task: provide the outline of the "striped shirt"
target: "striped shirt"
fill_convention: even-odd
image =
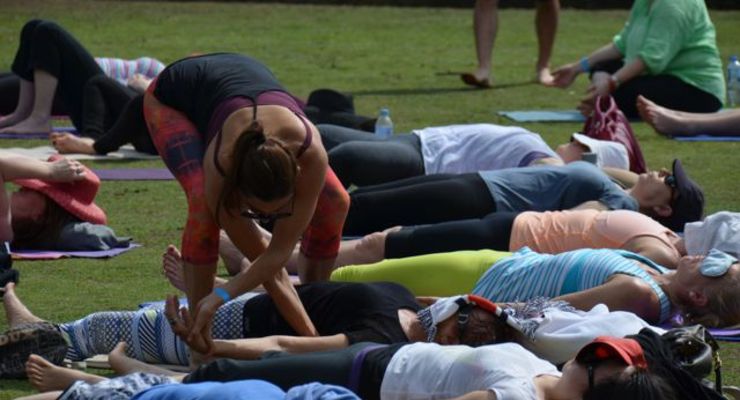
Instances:
[[[636,277],[648,283],[659,299],[660,305],[660,323],[668,320],[671,315],[671,304],[666,294],[652,277],[634,261],[642,262],[661,274],[666,273],[667,269],[637,254],[622,250],[598,249],[582,249],[554,255],[537,253],[525,246],[511,256],[496,263],[484,273],[475,286],[473,293],[497,302],[513,302],[526,300],[536,297],[556,297],[597,287],[605,283],[613,274],[623,274]]]
[[[155,78],[166,66],[156,59],[149,57],[141,57],[133,60],[128,60],[116,58],[94,58],[107,77],[117,80],[121,84],[126,85],[129,78],[136,74],[140,74],[150,79]]]

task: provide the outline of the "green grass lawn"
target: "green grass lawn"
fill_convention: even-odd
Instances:
[[[511,123],[495,114],[499,110],[573,108],[587,85],[583,77],[569,90],[549,89],[532,84],[536,51],[532,10],[505,10],[500,13],[501,24],[495,52],[495,90],[469,90],[462,85],[455,73],[474,67],[471,10],[459,9],[270,5],[227,3],[170,3],[75,1],[0,1],[0,70],[8,70],[16,50],[20,28],[30,18],[53,19],[69,29],[94,55],[131,58],[150,54],[168,63],[194,52],[234,51],[252,55],[268,64],[287,88],[300,97],[314,89],[328,87],[354,93],[357,113],[372,115],[382,106],[390,107],[397,131],[442,124],[484,122]],[[119,235],[131,236],[144,247],[107,261],[71,260],[47,262],[17,262],[23,278],[18,293],[36,314],[52,321],[66,321],[100,310],[128,310],[145,300],[156,300],[173,291],[160,274],[160,256],[167,243],[179,243],[186,212],[185,198],[176,182],[104,183],[97,201],[108,212],[110,224]],[[708,212],[740,209],[737,159],[740,143],[681,143],[658,136],[645,124],[635,123],[636,130],[650,168],[667,167],[674,157],[680,157],[696,181],[704,186]],[[627,11],[591,11],[563,10],[553,65],[569,62],[608,42],[627,18]],[[712,12],[723,60],[740,52],[740,12]],[[566,141],[580,126],[576,124],[525,124],[528,129],[541,133],[551,145]],[[725,382],[740,385],[740,346],[724,344]],[[0,400],[34,393],[25,381],[0,380]],[[162,166],[160,161],[89,163],[97,168]],[[42,145],[43,141],[4,141],[4,147]],[[7,327],[2,319],[0,329]]]

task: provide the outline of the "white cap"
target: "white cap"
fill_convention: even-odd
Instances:
[[[609,167],[629,170],[629,159],[626,147],[622,144],[617,142],[600,140],[595,139],[579,133],[573,133],[572,139],[589,148],[592,152],[597,154],[597,166],[602,167]]]
[[[684,233],[684,239],[688,255],[705,255],[713,248],[723,251],[736,257],[740,257],[740,213],[721,211],[706,217],[703,221],[693,222],[685,224]]]

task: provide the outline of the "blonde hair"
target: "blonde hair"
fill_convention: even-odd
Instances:
[[[712,282],[703,290],[707,297],[707,304],[699,309],[687,309],[685,313],[687,322],[701,324],[710,327],[715,327],[719,328],[735,326],[740,324],[740,272],[732,270],[736,264],[740,269],[740,263],[734,263],[725,275]]]

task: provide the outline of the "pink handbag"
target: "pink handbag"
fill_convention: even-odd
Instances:
[[[595,108],[593,113],[586,121],[582,132],[587,136],[600,140],[614,141],[623,144],[627,150],[630,163],[630,170],[636,173],[641,173],[646,172],[646,165],[639,145],[627,118],[619,109],[611,96],[598,96],[595,102]]]

